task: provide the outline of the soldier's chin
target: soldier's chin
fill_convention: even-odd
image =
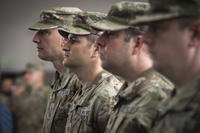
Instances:
[[[41,60],[48,61],[52,61],[50,59],[45,56],[38,54],[38,56]]]
[[[69,65],[66,59],[63,60],[63,64],[65,67],[69,67]]]

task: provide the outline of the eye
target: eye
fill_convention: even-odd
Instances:
[[[38,34],[42,36],[47,35],[51,34],[50,33],[50,31],[48,30],[40,30],[39,29]]]
[[[68,37],[69,41],[73,44],[78,43],[81,41],[78,39],[79,38],[70,34]]]
[[[106,32],[107,36],[114,36],[115,34],[115,32],[109,31]]]
[[[118,37],[118,32],[116,31],[106,31],[105,33],[108,38]]]
[[[167,30],[168,28],[168,26],[164,24],[160,23],[153,23],[149,25],[148,30],[149,31],[154,33],[158,33],[158,32]]]

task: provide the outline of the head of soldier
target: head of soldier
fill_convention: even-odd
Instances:
[[[88,23],[92,22],[105,16],[104,14],[92,12],[85,12],[83,13],[78,15],[74,20],[73,25],[66,25],[61,28],[59,28],[59,33],[67,40],[64,40],[63,44],[63,51],[65,52],[64,65],[69,68],[73,69],[86,68],[94,67],[95,65],[100,66],[100,60],[96,43],[96,38],[97,40],[98,35],[97,31],[96,31],[90,27],[89,27]]]
[[[199,58],[200,56],[200,1],[196,0],[150,0],[152,7],[148,14],[141,17],[133,23],[144,24],[148,24],[149,28],[145,34],[145,41],[148,45],[152,54],[154,60],[155,66],[158,70],[172,80],[176,85],[181,86],[187,83],[197,75],[200,71],[200,62]]]
[[[135,19],[137,15],[141,15],[149,9],[149,4],[142,2],[133,2],[123,1],[112,5],[111,9],[105,19],[91,24],[93,28],[104,31],[102,35],[98,38],[97,43],[99,47],[100,51],[100,55],[102,62],[103,68],[109,71],[114,74],[118,75],[128,80],[133,80],[142,72],[148,68],[152,67],[152,61],[148,53],[147,47],[143,43],[143,37],[142,35],[145,29],[145,26],[131,26],[129,23],[130,20]],[[132,76],[135,75],[135,77]]]
[[[37,45],[38,56],[40,59],[53,62],[57,60],[63,60],[64,58],[64,53],[62,50],[62,41],[63,37],[58,33],[58,27],[66,23],[72,23],[73,18],[76,14],[81,12],[82,11],[78,8],[72,7],[58,7],[47,10],[43,10],[40,15],[40,19],[42,19],[29,28],[31,30],[36,31],[36,32],[33,38],[33,42]]]
[[[23,75],[23,80],[25,85],[32,88],[38,88],[44,85],[44,72],[42,68],[42,65],[41,64],[27,63],[26,66],[25,71]]]

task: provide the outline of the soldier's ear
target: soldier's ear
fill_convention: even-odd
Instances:
[[[132,39],[134,39],[135,46],[134,44],[133,50],[133,54],[135,54],[139,53],[142,48],[144,45],[143,40],[143,36],[141,35],[137,35],[139,36],[136,36]]]
[[[93,46],[92,47],[93,53],[92,51],[92,56],[90,57],[95,57],[99,56],[99,48],[97,44],[95,43],[93,45],[92,43]]]

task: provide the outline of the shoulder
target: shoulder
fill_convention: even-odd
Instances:
[[[148,72],[136,80],[132,85],[134,87],[139,87],[143,88],[140,90],[144,90],[147,92],[143,94],[147,94],[151,96],[152,94],[152,97],[156,97],[157,98],[160,97],[164,97],[164,98],[168,96],[174,88],[174,86],[172,82],[170,81],[165,77],[156,71],[154,70],[149,70],[152,71],[148,73]],[[155,96],[159,96],[157,97]]]

